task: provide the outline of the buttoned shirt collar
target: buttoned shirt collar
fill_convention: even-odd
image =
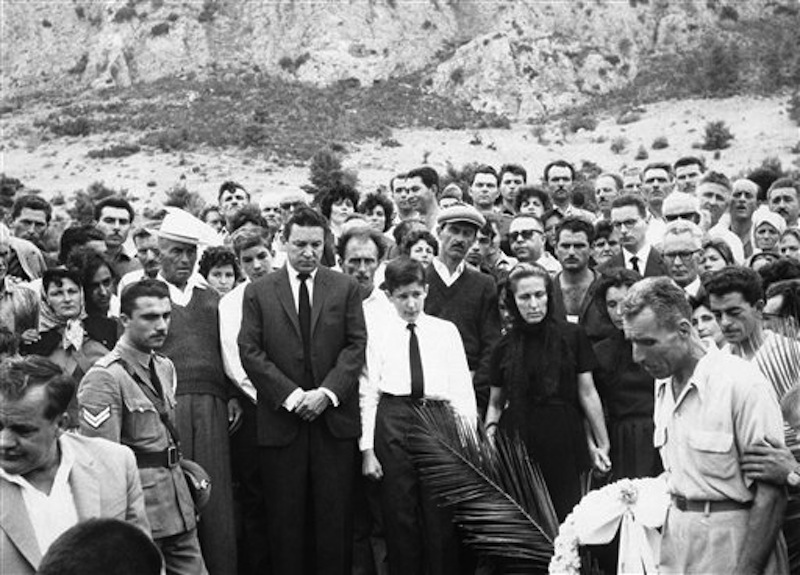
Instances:
[[[126,336],[122,336],[116,345],[124,352],[126,356],[132,358],[140,366],[149,372],[150,361],[154,354],[141,351],[131,344]]]
[[[645,267],[651,251],[651,245],[645,241],[644,247],[640,248],[635,254],[623,248],[622,252],[624,257],[626,269],[632,269],[631,259],[635,256],[638,258],[637,264],[638,263],[641,275],[644,275]]]
[[[287,259],[286,263],[286,267],[296,309],[299,314],[299,292],[301,283],[298,277],[301,272],[296,270]],[[309,303],[313,303],[315,278],[319,269],[318,265],[312,272],[308,272],[310,281],[305,281],[309,296]]]
[[[196,273],[192,273],[187,281],[186,286],[182,289],[165,279],[160,271],[157,278],[167,284],[170,293],[170,297],[172,304],[184,307],[190,303],[195,288],[200,289],[206,289],[208,285],[202,277]]]

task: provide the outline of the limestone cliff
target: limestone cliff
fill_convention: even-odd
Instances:
[[[776,0],[478,0],[127,0],[64,0],[57,2],[0,0],[0,78],[6,95],[50,88],[125,86],[173,75],[203,75],[214,69],[261,71],[319,84],[354,78],[363,84],[422,70],[433,91],[468,101],[477,109],[497,112],[523,119],[555,111],[625,84],[636,75],[643,55],[686,49],[722,19],[751,16],[775,6]]]

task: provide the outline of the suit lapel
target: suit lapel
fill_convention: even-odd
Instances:
[[[289,318],[297,334],[298,338],[302,338],[300,328],[298,315],[292,292],[288,274],[288,268],[284,267],[281,272],[281,274],[276,283],[276,291],[277,298],[283,307],[285,312]]]
[[[81,458],[77,453],[70,473],[69,482],[75,502],[76,509],[79,520],[83,520],[100,516],[101,512],[100,483],[97,476],[93,460],[89,458]],[[78,447],[72,447],[77,451]]]
[[[0,527],[26,560],[30,562],[33,567],[37,568],[41,560],[42,556],[19,486],[0,478]]]
[[[312,304],[311,327],[311,331],[312,337],[324,303],[327,293],[326,284],[327,286],[327,276],[321,268],[317,272],[315,278]]]

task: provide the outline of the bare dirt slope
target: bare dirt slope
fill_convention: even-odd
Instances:
[[[476,161],[498,166],[505,162],[520,162],[537,178],[546,162],[563,157],[578,164],[587,159],[610,171],[628,165],[643,165],[649,161],[674,161],[678,156],[691,153],[704,155],[710,166],[732,175],[754,167],[767,157],[776,157],[788,168],[799,158],[792,150],[800,140],[800,130],[787,116],[786,98],[735,97],[726,99],[691,100],[662,102],[646,106],[639,121],[619,126],[613,117],[599,117],[597,129],[563,136],[560,123],[554,122],[543,126],[513,125],[511,129],[475,130],[397,130],[392,135],[397,144],[387,145],[376,140],[352,146],[344,164],[358,171],[362,193],[386,184],[393,174],[426,162],[443,171],[449,163],[457,167]],[[146,203],[162,201],[165,190],[181,184],[212,202],[220,182],[234,178],[253,191],[279,195],[298,191],[300,185],[307,183],[308,167],[302,162],[271,163],[257,153],[236,149],[222,150],[201,148],[191,152],[165,153],[143,147],[141,152],[119,159],[93,159],[86,156],[90,150],[138,139],[138,134],[101,134],[78,138],[43,139],[40,131],[32,127],[29,115],[37,111],[31,110],[21,114],[4,116],[0,121],[3,137],[0,152],[0,171],[51,197],[60,193],[68,199],[71,193],[98,180],[115,189],[127,189]],[[712,153],[691,147],[703,140],[704,126],[710,121],[725,121],[736,138],[717,160]],[[619,155],[611,150],[612,143],[621,137],[628,143]],[[670,146],[660,150],[652,149],[653,140],[665,136]],[[633,160],[641,145],[648,151],[648,160]]]

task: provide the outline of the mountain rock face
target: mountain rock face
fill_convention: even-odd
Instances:
[[[363,85],[391,77],[422,71],[427,85],[435,92],[469,102],[474,108],[524,119],[559,110],[626,84],[636,76],[645,55],[681,50],[696,44],[701,35],[719,24],[721,18],[747,17],[776,4],[776,0],[553,0],[317,0],[311,3],[298,0],[127,0],[77,0],[47,3],[24,0],[0,0],[0,76],[5,94],[22,94],[39,89],[124,86],[170,76],[197,77],[220,70],[270,73],[317,84],[357,80]]]

